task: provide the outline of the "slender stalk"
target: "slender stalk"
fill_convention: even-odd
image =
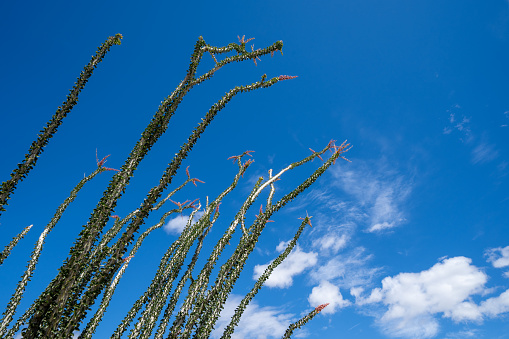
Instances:
[[[32,275],[37,263],[45,241],[45,238],[58,222],[66,209],[75,199],[78,193],[88,181],[92,180],[95,176],[105,170],[102,166],[98,166],[98,168],[90,175],[84,178],[74,187],[69,196],[58,208],[50,222],[47,225],[41,234],[35,246],[28,264],[28,266],[16,288],[15,291],[8,304],[0,322],[0,337],[5,334],[7,327],[10,323],[22,298],[26,286]]]
[[[320,305],[313,310],[305,316],[297,321],[297,322],[291,324],[285,332],[285,333],[282,338],[284,339],[289,338],[290,338],[294,330],[300,328],[313,318],[319,313],[326,307],[330,304],[328,303]]]
[[[216,104],[214,104],[188,139],[188,140],[180,149],[161,177],[159,185],[151,189],[147,197],[139,209],[141,211],[134,218],[130,226],[122,236],[119,242],[112,249],[112,257],[102,270],[97,274],[91,282],[90,287],[83,297],[79,305],[79,309],[75,311],[70,319],[61,320],[67,324],[65,332],[69,336],[72,332],[71,328],[76,326],[85,316],[88,309],[93,303],[95,299],[120,267],[117,259],[122,257],[126,250],[126,248],[133,238],[134,234],[139,228],[152,209],[155,202],[159,197],[162,191],[170,184],[172,179],[180,165],[206,128],[212,121],[219,111],[223,109],[232,98],[239,93],[252,91],[257,89],[270,87],[279,81],[278,77],[272,79],[266,82],[263,76],[262,80],[250,85],[236,87],[223,96]],[[65,281],[66,287],[61,290],[57,300],[57,304],[65,302],[69,295],[72,282],[69,279]],[[279,45],[275,44],[272,49],[276,49]],[[50,327],[56,329],[56,323]],[[268,48],[266,53],[271,52]],[[56,317],[56,312],[52,317]],[[73,274],[72,270],[69,274]],[[82,269],[81,267],[76,270]]]
[[[57,275],[27,311],[8,329],[27,283],[32,274],[47,235],[58,221],[65,208],[75,197],[78,190],[72,191],[41,235],[32,254],[29,264],[0,322],[0,337],[11,338],[28,320],[28,327],[23,332],[23,338],[71,338],[102,293],[102,299],[91,319],[82,331],[80,338],[91,338],[99,325],[118,285],[131,260],[149,234],[164,225],[168,216],[189,208],[194,209],[184,229],[162,257],[152,282],[127,313],[111,337],[119,338],[131,327],[129,338],[150,338],[157,327],[155,338],[162,338],[167,331],[168,324],[173,320],[169,333],[169,338],[209,337],[222,308],[271,216],[309,187],[347,150],[348,145],[335,146],[333,141],[322,150],[291,164],[274,175],[270,169],[267,181],[260,177],[221,237],[213,248],[201,270],[194,271],[206,238],[220,216],[219,206],[225,197],[234,190],[253,160],[242,161],[251,151],[232,157],[239,167],[232,183],[209,204],[208,196],[202,216],[194,223],[193,218],[201,206],[195,207],[194,202],[174,203],[179,207],[163,214],[158,223],[137,235],[150,214],[163,206],[173,195],[187,184],[202,181],[191,177],[186,169],[188,179],[164,198],[162,194],[172,182],[182,163],[211,122],[233,97],[240,93],[269,87],[280,81],[296,78],[292,76],[283,75],[267,80],[266,74],[258,81],[249,85],[233,87],[211,107],[171,160],[156,185],[149,190],[137,208],[122,219],[111,215],[135,171],[152,147],[166,131],[170,120],[184,98],[193,87],[209,79],[220,69],[230,63],[251,60],[256,64],[260,56],[282,50],[283,44],[279,41],[265,48],[246,50],[246,43],[252,39],[239,38],[239,42],[220,47],[207,45],[201,36],[195,45],[190,64],[184,78],[175,89],[161,104],[120,169],[113,177],[65,260]],[[109,48],[106,44],[120,44],[121,35],[116,35],[101,46],[103,54],[98,53],[90,69],[86,68],[76,85],[79,90],[68,95],[68,105],[58,109],[63,111],[55,127],[44,129],[44,134],[32,146],[26,160],[0,188],[0,213],[10,194],[33,166],[38,155],[65,116],[76,102],[79,91]],[[286,248],[267,268],[241,302],[223,334],[223,338],[230,338],[244,311],[274,270],[292,251],[307,224],[312,225],[307,215]],[[297,187],[274,203],[275,183],[285,173],[322,155],[329,149],[334,154]],[[233,252],[219,268],[216,276],[212,278],[212,271],[238,228],[241,233],[239,241]],[[269,194],[254,221],[246,227],[246,215],[264,190]],[[288,328],[285,338],[316,315],[326,305],[322,305]],[[198,77],[197,69],[205,52],[209,53],[215,63],[213,67]],[[0,264],[29,229],[28,227],[10,243],[0,255]],[[97,173],[105,170],[103,158],[98,164]],[[111,227],[105,228],[110,218],[116,219]],[[183,303],[176,313],[177,304],[182,297]],[[186,285],[188,293],[181,297]],[[132,324],[137,315],[139,320]]]
[[[57,131],[58,127],[62,124],[63,120],[77,103],[79,94],[92,75],[94,70],[102,60],[113,45],[121,45],[122,34],[117,34],[110,37],[98,48],[96,53],[81,73],[67,97],[67,98],[52,117],[38,136],[37,140],[33,142],[25,156],[25,158],[11,174],[11,179],[3,182],[0,186],[0,215],[5,209],[4,207],[7,203],[18,182],[23,180],[27,176],[29,172],[36,164],[38,158],[49,141]]]
[[[240,320],[242,315],[250,302],[262,287],[264,283],[270,276],[274,269],[280,265],[290,253],[295,246],[306,225],[310,222],[308,217],[306,217],[301,224],[294,237],[289,243],[285,249],[267,268],[264,272],[258,279],[251,290],[242,300],[231,319],[230,323],[226,327],[221,338],[222,339],[231,338],[231,334],[233,334],[235,328],[238,324]],[[212,324],[208,324],[209,326]]]
[[[109,186],[103,194],[87,225],[81,233],[75,245],[70,252],[70,256],[61,268],[58,275],[51,283],[44,292],[36,306],[36,311],[30,320],[27,335],[32,338],[40,335],[44,337],[51,336],[56,329],[56,325],[61,321],[60,317],[72,286],[77,278],[78,273],[84,269],[86,260],[100,232],[107,222],[110,214],[116,205],[117,201],[125,190],[135,170],[152,146],[165,131],[170,119],[184,96],[190,89],[189,81],[193,78],[202,55],[200,48],[204,43],[201,36],[196,45],[186,77],[169,97],[163,101],[153,118],[142,134],[141,138],[136,144],[122,168],[112,179]]]
[[[9,244],[8,244],[0,254],[0,265],[2,264],[5,259],[9,256],[12,250],[17,244],[28,232],[32,227],[34,225],[28,225],[23,231],[13,238]]]
[[[197,302],[199,306],[194,310],[187,322],[186,327],[183,333],[183,337],[187,338],[200,319],[200,327],[197,333],[200,337],[205,337],[209,336],[213,325],[219,316],[220,311],[239,276],[249,255],[254,249],[256,243],[270,216],[295,198],[319,178],[318,177],[339,158],[344,151],[344,148],[335,152],[331,157],[300,185],[294,190],[286,195],[275,204],[267,208],[265,213],[261,213],[249,229],[250,233],[242,237],[236,250],[221,268],[215,283],[208,292],[204,299]],[[283,172],[301,165],[310,161],[327,150],[331,148],[330,143],[325,149],[289,166],[283,170],[271,180],[275,180]],[[263,185],[260,187],[267,187],[267,185]]]
[[[117,286],[121,278],[128,266],[130,261],[136,254],[138,250],[141,246],[145,238],[152,232],[157,229],[161,228],[164,224],[167,217],[174,213],[179,212],[179,210],[175,209],[165,213],[161,218],[159,222],[148,229],[139,237],[130,253],[128,257],[124,258],[122,266],[109,287],[105,292],[98,309],[79,337],[80,339],[91,338],[103,316]]]

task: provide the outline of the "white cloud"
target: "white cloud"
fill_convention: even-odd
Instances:
[[[335,234],[327,234],[313,241],[313,246],[320,248],[321,251],[329,250],[336,254],[340,249],[342,249],[346,246],[348,238],[346,234],[339,236]]]
[[[473,147],[471,151],[471,162],[474,164],[488,163],[496,159],[499,155],[496,145],[488,143],[487,141],[483,140],[486,137],[481,136],[480,140],[474,148],[474,142],[476,138],[473,134],[470,125],[470,118],[463,116],[462,122],[457,122],[453,113],[451,113],[449,118],[450,126],[443,129],[443,134],[449,134],[455,130],[459,131],[462,136],[460,140],[471,147]],[[506,125],[502,125],[501,127],[508,126]],[[460,109],[459,105],[458,107],[453,107]]]
[[[462,136],[460,138],[461,141],[470,144],[474,139],[471,131],[470,124],[470,118],[463,116],[461,120],[457,119],[454,113],[450,113],[449,117],[449,121],[450,125],[448,127],[444,127],[443,134],[451,134],[454,130],[459,131]],[[458,105],[453,105],[447,112],[455,111],[459,111],[462,107]]]
[[[168,221],[166,225],[164,225],[164,230],[168,233],[176,234],[180,234],[183,230],[187,224],[189,220],[190,215],[180,215]],[[194,215],[193,220],[193,224],[197,221],[203,216],[204,212],[203,211],[199,211]]]
[[[291,241],[281,241],[276,248],[276,251],[280,253],[284,251],[290,242]]]
[[[344,300],[338,286],[334,285],[327,281],[322,281],[320,285],[313,288],[311,293],[308,298],[309,303],[312,307],[316,307],[322,304],[330,303],[329,305],[320,312],[327,314],[331,314],[335,313],[338,308],[342,308],[347,306],[351,304],[351,302],[347,300]]]
[[[501,268],[509,266],[509,246],[507,246],[503,248],[501,247],[489,249],[485,254],[488,258],[487,261],[491,263],[496,268]]]
[[[275,338],[281,338],[292,321],[293,314],[283,313],[280,308],[266,306],[261,308],[256,302],[252,301],[245,310],[239,323],[232,337],[234,339],[239,339],[243,338],[248,339],[254,338],[258,339]],[[212,338],[220,338],[224,329],[229,323],[236,309],[243,297],[236,295],[230,295],[226,302],[218,320],[215,329],[212,333]]]
[[[282,263],[277,267],[274,270],[268,279],[265,283],[266,286],[284,288],[290,287],[293,283],[293,277],[301,273],[308,268],[317,264],[318,258],[318,254],[314,252],[303,252],[298,245],[297,245]],[[268,264],[263,265],[256,265],[254,268],[254,272],[253,279],[258,279],[263,273],[268,266]],[[285,247],[280,243],[277,248],[280,252]]]
[[[394,337],[417,339],[434,337],[438,333],[439,325],[436,319],[428,315],[420,315],[412,318],[394,319],[387,319],[378,322],[383,331],[388,335]]]
[[[500,296],[487,299],[487,300],[482,302],[480,308],[482,312],[488,316],[493,317],[500,315],[500,314],[509,312],[509,290],[507,290],[500,295]]]
[[[332,173],[337,180],[333,184],[353,196],[357,200],[353,202],[356,208],[350,210],[353,212],[347,216],[358,222],[365,222],[369,225],[367,231],[372,232],[380,231],[398,226],[405,220],[402,206],[411,191],[411,184],[409,180],[389,169],[382,167],[374,174],[371,169],[374,166],[368,166],[361,163],[357,168],[346,170],[340,166],[333,168]]]
[[[392,277],[387,277],[382,280],[382,287],[373,289],[367,297],[362,296],[364,289],[360,287],[350,288],[350,294],[355,297],[357,306],[384,304],[383,311],[377,315],[377,322],[384,332],[390,336],[408,338],[430,338],[435,336],[439,329],[438,317],[448,318],[457,323],[469,321],[480,323],[486,318],[493,318],[509,312],[509,289],[495,297],[489,298],[477,304],[471,299],[475,295],[484,295],[494,290],[485,288],[487,277],[483,271],[475,266],[471,265],[471,259],[464,257],[456,257],[442,260],[429,269],[416,273],[401,273]],[[475,333],[470,331],[447,334],[446,338],[467,337],[467,333]],[[497,247],[490,253],[503,250]],[[464,337],[458,334],[465,333]]]
[[[452,131],[452,129],[445,127],[444,126],[443,133],[443,134],[447,135],[451,133]]]
[[[465,133],[470,132],[470,128],[468,125],[469,121],[470,123],[470,118],[463,117],[462,121],[461,122],[456,124],[454,127],[460,131],[464,131]],[[450,122],[453,123],[453,121]]]
[[[387,334],[398,337],[427,338],[435,336],[438,331],[438,323],[435,317],[440,314],[455,321],[482,320],[483,313],[487,310],[503,309],[505,299],[493,299],[492,304],[480,307],[471,301],[471,296],[482,293],[487,279],[486,274],[471,264],[471,259],[464,257],[455,257],[448,259],[444,259],[429,269],[418,273],[401,273],[393,277],[387,277],[382,280],[382,288],[374,288],[368,298],[362,298],[358,289],[353,290],[358,305],[381,302],[387,307],[386,311],[378,320],[380,325]]]
[[[454,333],[448,333],[445,338],[446,339],[462,339],[466,338],[479,337],[479,332],[478,330],[474,330],[470,329],[468,330],[464,330]]]
[[[310,276],[317,284],[323,281],[334,281],[334,283],[342,288],[349,289],[356,286],[362,286],[370,284],[372,279],[377,274],[378,270],[377,268],[371,268],[365,267],[372,256],[365,254],[365,249],[361,247],[358,247],[353,250],[345,254],[336,256],[329,259],[323,264],[318,266],[311,271]]]
[[[498,152],[493,145],[488,144],[484,142],[481,143],[472,150],[472,161],[474,164],[490,162],[491,161],[498,157]]]

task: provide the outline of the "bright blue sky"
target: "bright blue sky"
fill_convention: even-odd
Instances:
[[[0,181],[6,180],[40,130],[63,101],[78,74],[101,43],[116,32],[125,35],[121,46],[114,46],[80,95],[80,102],[65,121],[28,178],[19,185],[0,221],[1,247],[30,223],[35,226],[0,268],[0,303],[6,305],[41,231],[82,175],[94,171],[96,147],[100,156],[111,154],[107,166],[119,168],[160,103],[183,78],[195,42],[201,34],[207,43],[222,47],[240,36],[253,37],[255,49],[283,39],[285,54],[226,67],[186,97],[166,132],[142,164],[115,213],[123,217],[139,205],[147,190],[152,187],[181,143],[210,106],[233,86],[255,82],[266,72],[269,78],[282,74],[299,75],[296,80],[281,82],[270,88],[237,96],[217,117],[183,165],[175,182],[185,180],[184,167],[190,166],[191,175],[207,182],[174,197],[178,200],[213,197],[229,185],[237,167],[225,158],[253,149],[255,161],[237,191],[223,206],[214,241],[226,226],[255,179],[271,168],[276,171],[326,145],[330,139],[347,140],[354,146],[347,156],[352,162],[339,162],[298,200],[272,218],[226,308],[231,309],[252,284],[257,265],[265,265],[278,254],[277,245],[291,238],[307,209],[314,226],[306,230],[288,261],[255,299],[238,331],[245,338],[279,338],[290,323],[322,302],[331,304],[298,334],[308,338],[509,338],[509,166],[509,65],[509,3],[504,0],[485,1],[258,1],[209,2],[105,1],[1,2],[0,7],[1,65],[0,98],[1,144]],[[20,307],[23,311],[51,279],[112,176],[107,171],[88,185],[49,236],[37,268]],[[128,268],[96,337],[107,337],[123,316],[125,308],[144,291],[164,250],[176,236],[168,228],[150,236]],[[288,173],[276,186],[280,195],[292,189],[319,165],[316,160],[302,170]],[[212,59],[206,55],[200,73],[212,66]],[[151,226],[159,214],[145,224]]]

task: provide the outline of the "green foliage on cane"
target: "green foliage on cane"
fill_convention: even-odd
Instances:
[[[93,179],[98,174],[106,170],[101,165],[91,174],[83,178],[71,192],[69,196],[58,208],[52,219],[45,228],[36,244],[31,256],[27,269],[24,273],[21,280],[16,288],[15,292],[8,305],[0,321],[0,336],[5,334],[7,325],[11,322],[12,318],[21,299],[26,286],[31,277],[36,265],[44,244],[45,238],[58,222],[68,206],[73,202],[79,192],[87,182]]]
[[[208,45],[201,36],[196,43],[186,75],[176,88],[161,104],[122,166],[113,177],[65,260],[57,275],[23,315],[8,329],[25,287],[34,270],[46,236],[57,223],[65,209],[74,199],[85,183],[101,172],[114,169],[103,167],[107,157],[97,161],[98,169],[80,182],[58,210],[39,238],[26,271],[0,321],[0,335],[11,339],[22,326],[28,323],[28,327],[22,331],[25,338],[70,338],[75,330],[83,329],[79,338],[91,338],[99,325],[121,278],[148,235],[163,226],[170,215],[192,209],[191,215],[181,234],[169,247],[161,259],[158,269],[146,291],[142,293],[113,333],[111,338],[120,338],[130,328],[129,338],[150,338],[155,330],[154,338],[162,338],[169,332],[169,338],[208,338],[230,294],[270,217],[308,188],[350,147],[347,143],[337,147],[333,140],[323,149],[289,165],[274,176],[271,169],[267,180],[260,177],[201,268],[196,267],[207,236],[220,216],[219,208],[223,199],[235,189],[254,160],[243,161],[252,151],[231,157],[239,168],[230,185],[214,199],[209,202],[208,198],[201,216],[197,221],[193,220],[202,207],[195,201],[175,202],[169,198],[189,183],[203,182],[196,178],[192,178],[186,168],[187,179],[164,198],[162,194],[172,182],[177,171],[207,127],[230,100],[238,94],[272,86],[278,82],[295,78],[295,76],[281,75],[268,80],[265,74],[254,84],[233,87],[211,107],[178,151],[162,174],[158,184],[149,190],[137,209],[122,218],[111,214],[138,166],[167,128],[170,120],[185,96],[193,87],[212,77],[217,70],[233,62],[252,60],[256,63],[264,55],[282,50],[283,44],[279,41],[263,49],[245,49],[247,41],[244,36],[238,42],[222,47]],[[243,312],[276,267],[290,254],[307,224],[311,226],[310,217],[306,216],[284,252],[272,262],[240,304],[222,337],[229,338],[238,324]],[[296,188],[274,203],[275,181],[280,180],[284,173],[322,156],[328,149],[333,154]],[[70,108],[77,102],[77,95],[97,64],[113,44],[120,44],[121,34],[106,40],[90,63],[76,85],[79,90],[68,98]],[[159,222],[136,236],[149,214],[163,207],[168,200],[178,207],[164,213]],[[237,230],[242,233],[233,253],[219,269],[216,277],[210,277],[221,255]],[[246,215],[262,192],[269,190],[266,202],[251,225],[246,226]],[[15,185],[28,171],[14,172],[20,174],[2,185],[0,207],[4,206]],[[204,53],[210,53],[215,65],[201,76],[195,74]],[[12,241],[0,255],[0,264],[20,239],[28,232],[29,226]],[[288,328],[288,335],[316,315],[316,310]],[[81,326],[89,311],[102,293],[102,299],[90,320],[85,326]],[[104,230],[111,217],[116,220],[109,229]],[[217,55],[235,53],[218,61]],[[26,163],[27,169],[36,164],[34,160]],[[175,310],[180,299],[184,301],[180,309]],[[48,129],[48,133],[56,132],[56,128]],[[62,108],[62,112],[69,112],[68,108]],[[188,258],[193,246],[194,254]]]
[[[12,250],[17,244],[28,232],[32,227],[34,225],[28,225],[23,231],[13,238],[9,244],[5,246],[4,250],[0,253],[0,266],[3,262],[9,255]]]
[[[239,322],[241,317],[249,303],[254,297],[262,287],[265,282],[270,276],[274,269],[280,265],[290,253],[295,246],[306,225],[310,224],[310,220],[307,216],[302,222],[299,228],[294,237],[288,244],[283,252],[268,266],[264,272],[258,279],[253,287],[248,294],[244,297],[239,305],[236,309],[234,314],[230,322],[226,327],[221,338],[221,339],[225,339],[230,338]]]
[[[94,70],[110,49],[112,45],[121,45],[122,34],[117,34],[114,36],[110,37],[98,48],[96,53],[81,73],[70,92],[67,96],[67,100],[59,107],[56,112],[38,136],[37,140],[32,143],[25,158],[11,174],[11,178],[0,185],[0,215],[5,209],[4,207],[7,203],[18,182],[23,180],[27,176],[29,172],[36,164],[38,158],[49,141],[57,131],[63,120],[77,103],[79,94],[85,86],[92,74]]]
[[[309,321],[319,313],[326,307],[330,304],[328,303],[320,305],[313,310],[305,316],[297,321],[297,322],[291,324],[285,332],[284,336],[282,337],[283,339],[290,338],[294,330],[299,328],[306,324]]]

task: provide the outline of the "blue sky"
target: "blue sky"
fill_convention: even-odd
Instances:
[[[206,183],[188,187],[174,198],[178,201],[213,198],[229,185],[237,169],[227,158],[252,149],[255,161],[234,194],[221,206],[222,212],[206,252],[229,223],[256,179],[272,168],[275,172],[327,145],[330,139],[347,140],[353,145],[347,156],[352,162],[340,161],[296,201],[273,217],[226,305],[219,328],[254,282],[254,278],[293,235],[307,210],[314,226],[306,229],[292,253],[254,300],[239,327],[239,338],[280,338],[288,325],[323,302],[331,304],[297,334],[303,338],[509,338],[509,162],[509,62],[509,2],[502,0],[482,2],[470,0],[434,1],[353,1],[238,1],[177,3],[168,1],[2,2],[0,6],[1,65],[0,98],[1,144],[0,181],[6,180],[40,130],[56,110],[97,47],[109,36],[120,32],[124,37],[121,46],[114,46],[89,81],[76,106],[51,141],[30,176],[19,185],[0,221],[1,247],[26,226],[35,225],[0,268],[0,303],[6,306],[36,241],[57,207],[85,174],[95,171],[96,148],[100,157],[110,154],[107,166],[119,168],[161,102],[182,81],[196,40],[200,35],[211,45],[224,46],[245,34],[258,49],[282,39],[284,54],[228,66],[187,95],[165,133],[142,164],[114,213],[123,216],[137,208],[184,140],[212,104],[233,87],[258,81],[260,76],[299,75],[295,80],[281,82],[270,88],[236,96],[212,123],[181,168],[174,182],[185,181],[185,169]],[[85,188],[48,237],[37,268],[20,306],[23,311],[51,280],[110,179],[112,172],[105,172]],[[178,233],[179,219],[171,219],[165,228],[151,234],[129,266],[96,337],[108,337],[127,309],[145,289],[163,253]],[[286,174],[276,186],[278,196],[288,192],[320,165],[317,161]],[[199,74],[213,66],[213,59],[205,55]],[[147,220],[146,227],[156,223],[161,213]]]

